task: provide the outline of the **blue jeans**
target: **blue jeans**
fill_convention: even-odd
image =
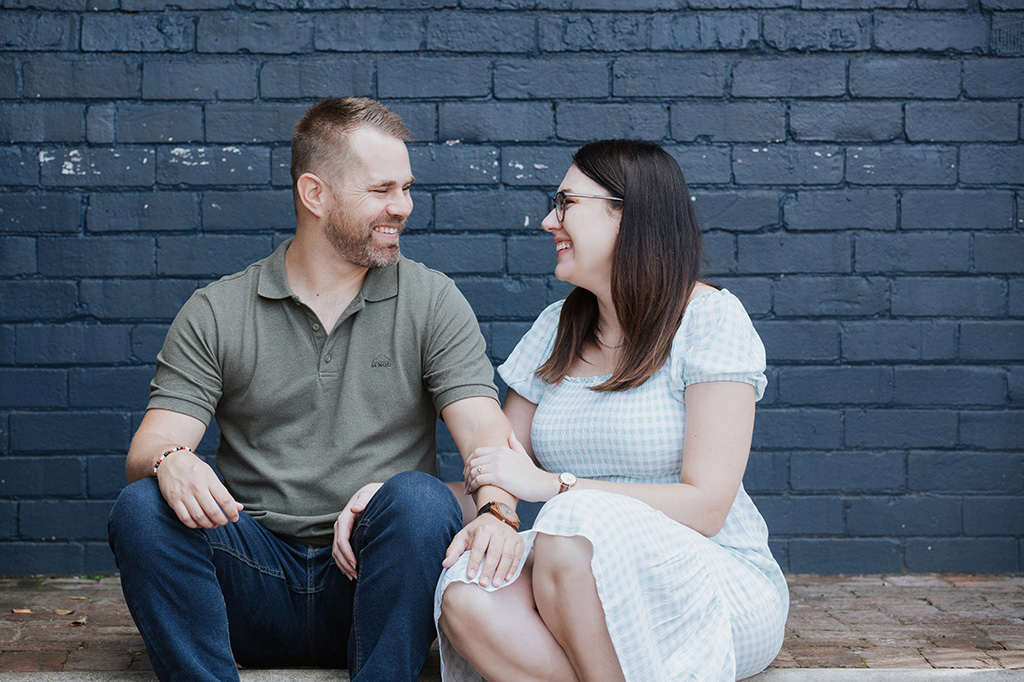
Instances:
[[[393,477],[371,498],[350,538],[358,562],[359,580],[350,582],[334,563],[330,547],[313,547],[275,536],[243,512],[238,522],[211,530],[190,529],[181,523],[164,500],[153,477],[126,486],[113,507],[109,523],[110,544],[116,556],[127,603],[144,640],[158,679],[221,682],[239,679],[235,661],[246,667],[349,667],[353,682],[416,680],[435,635],[432,615],[434,590],[448,544],[461,527],[461,516],[455,496],[437,478],[418,472],[406,472]]]

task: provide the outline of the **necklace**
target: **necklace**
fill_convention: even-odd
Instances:
[[[595,334],[595,338],[597,339],[598,343],[606,348],[611,350],[615,350],[621,348],[624,344],[624,340],[618,344],[613,346],[609,345],[602,341],[599,335]]]

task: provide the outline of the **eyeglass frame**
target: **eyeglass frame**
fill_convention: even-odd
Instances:
[[[559,223],[564,221],[566,205],[564,199],[568,197],[577,198],[593,198],[619,202],[623,202],[622,198],[613,196],[590,194],[559,191],[551,198],[552,204],[552,208],[555,212],[555,216]],[[559,210],[559,203],[561,203],[561,210]]]

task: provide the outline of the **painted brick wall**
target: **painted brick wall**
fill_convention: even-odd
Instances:
[[[0,574],[112,571],[104,520],[124,480],[123,457],[145,405],[154,359],[170,319],[194,288],[268,254],[293,228],[287,173],[290,131],[303,107],[323,96],[366,95],[381,98],[405,117],[417,140],[411,147],[416,208],[403,244],[406,253],[451,274],[477,311],[494,361],[503,359],[540,309],[567,290],[552,278],[553,249],[538,225],[575,146],[606,135],[661,141],[680,160],[707,232],[712,278],[741,297],[767,345],[771,384],[758,415],[746,484],[767,518],[782,567],[794,572],[1020,571],[1024,520],[1024,146],[1020,137],[1024,92],[1024,12],[1018,0],[177,0],[1,0],[0,53]],[[444,436],[443,472],[457,473],[450,440]],[[215,428],[201,446],[212,456]]]

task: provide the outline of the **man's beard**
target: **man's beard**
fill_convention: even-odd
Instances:
[[[400,232],[404,229],[407,219],[396,220],[385,215],[378,216],[369,226],[359,226],[340,217],[336,211],[332,211],[326,226],[326,236],[338,255],[355,265],[368,268],[380,268],[392,266],[398,261],[400,254],[398,240],[393,244],[382,246],[374,245],[372,226],[381,225],[398,228]]]

